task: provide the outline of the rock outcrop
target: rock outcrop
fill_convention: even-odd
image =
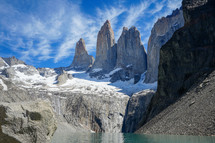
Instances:
[[[49,102],[41,101],[31,101],[33,102],[29,102],[7,103],[0,103],[0,142],[21,143],[19,142],[26,143],[41,143],[41,142],[45,143],[49,143],[57,127],[57,124],[56,119],[51,106]]]
[[[128,77],[133,78],[135,74],[139,74],[139,75],[145,72],[147,67],[147,57],[144,46],[143,45],[141,41],[141,38],[140,33],[137,29],[136,27],[131,27],[128,31],[128,28],[124,27],[121,35],[117,43],[117,60],[116,67],[124,69],[128,67],[132,67],[132,76],[128,75]]]
[[[26,64],[24,62],[20,60],[13,56],[14,57],[4,58],[2,59],[10,66],[16,65],[19,64]]]
[[[129,133],[129,132],[131,133],[135,131],[140,128],[142,124],[141,122],[143,118],[145,118],[146,113],[148,105],[150,104],[152,98],[155,93],[155,91],[151,90],[144,90],[142,91],[137,93],[133,95],[132,96],[129,100],[127,106],[125,115],[123,123],[122,132]]]
[[[63,85],[61,84],[67,83],[65,82],[69,79],[72,79],[73,78],[71,74],[69,74],[65,71],[63,70],[61,74],[57,77],[58,85]]]
[[[184,22],[183,13],[182,9],[176,9],[172,14],[166,17],[163,17],[157,21],[151,31],[151,34],[148,42],[147,53],[147,71],[145,81],[147,83],[152,83],[158,80],[158,69],[160,54],[160,49],[172,36],[174,32],[183,26],[184,26]]]
[[[207,74],[214,70],[215,66],[215,36],[214,32],[215,28],[214,22],[215,22],[215,0],[183,0],[182,4],[185,21],[185,26],[175,32],[172,38],[161,48],[158,79],[158,87],[156,95],[152,99],[146,121],[148,121],[157,115],[171,104],[172,104],[178,100],[184,95],[185,95],[190,88],[196,81],[200,77],[207,73]],[[213,98],[213,92],[208,91],[204,96],[207,98],[207,96]],[[201,117],[205,115],[207,108],[205,107],[202,112],[195,116],[197,118],[201,113]],[[193,124],[188,128],[194,128],[198,129],[198,127]],[[187,116],[188,120],[192,119],[192,114],[189,115],[191,116]],[[195,132],[195,134],[202,134],[200,130]],[[181,122],[186,124],[186,119]],[[210,128],[209,123],[206,127]],[[183,130],[186,134],[187,129]],[[203,121],[202,124],[205,122],[207,121]],[[214,110],[212,112],[214,115]],[[165,122],[170,122],[169,120]]]
[[[94,57],[89,55],[86,49],[85,45],[85,41],[81,38],[76,44],[75,53],[75,55],[72,63],[70,67],[73,69],[78,70],[86,70],[93,65],[94,61]]]
[[[101,28],[101,29],[98,34],[97,39],[96,53],[96,57],[95,62],[92,68],[92,72],[94,72],[98,70],[96,69],[100,69],[105,73],[110,72],[115,67],[116,63],[116,58],[117,54],[113,30],[112,30],[110,22],[107,20]]]

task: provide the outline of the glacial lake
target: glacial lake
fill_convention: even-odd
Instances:
[[[69,133],[63,132],[55,134],[52,140],[52,143],[215,143],[215,137],[207,136],[185,136],[165,135],[145,135],[135,134],[111,133]]]

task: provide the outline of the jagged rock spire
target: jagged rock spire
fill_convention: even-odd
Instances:
[[[99,68],[106,72],[110,71],[115,67],[116,61],[116,49],[114,37],[114,33],[111,27],[110,21],[108,19],[101,28],[98,34],[97,39],[96,56],[95,64],[93,65],[93,69]]]
[[[77,70],[86,70],[90,67],[91,67],[94,62],[94,60],[93,56],[90,56],[87,51],[85,46],[85,42],[81,37],[80,39],[76,44],[75,55],[73,61],[71,65],[71,67]]]
[[[129,30],[127,27],[123,27],[123,30],[121,35],[117,43],[117,67],[121,67],[124,68],[131,65],[133,66],[133,70],[134,74],[140,74],[146,71],[146,65],[147,57],[144,46],[143,45],[141,41],[141,38],[140,33],[137,29],[137,28],[133,26]]]

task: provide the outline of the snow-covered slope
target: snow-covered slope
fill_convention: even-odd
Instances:
[[[87,72],[83,71],[76,71],[70,70],[65,72],[71,75],[72,73],[73,78],[69,79],[63,84],[56,84],[58,83],[57,78],[58,77],[60,72],[54,69],[47,68],[43,68],[37,69],[35,67],[23,64],[16,64],[18,65],[6,66],[2,66],[1,69],[2,73],[1,74],[9,78],[15,83],[19,86],[27,88],[36,88],[43,89],[51,91],[68,92],[76,93],[93,94],[97,94],[103,96],[116,96],[120,95],[123,96],[132,95],[132,94],[140,91],[146,89],[156,89],[156,87],[157,83],[149,84],[145,84],[142,82],[144,78],[145,74],[142,75],[142,79],[136,84],[132,84],[134,83],[133,79],[132,79],[128,81],[118,81],[114,83],[109,82],[110,78],[110,75],[119,70],[117,69],[116,69],[105,75],[106,78],[102,79],[91,78]]]

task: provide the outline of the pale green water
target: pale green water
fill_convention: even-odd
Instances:
[[[54,135],[52,142],[53,143],[215,143],[215,137],[199,136],[183,136],[165,135],[148,135],[132,134],[112,133],[67,133],[63,132],[59,133],[58,131],[58,133]]]

